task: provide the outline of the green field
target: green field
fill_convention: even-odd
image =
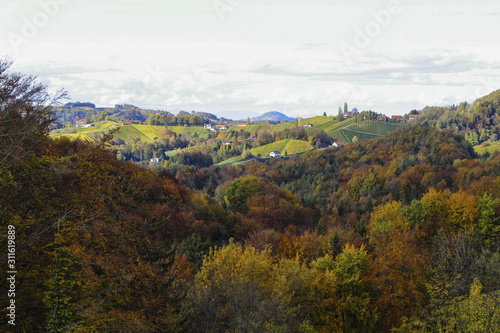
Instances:
[[[86,134],[90,133],[101,132],[112,128],[118,126],[118,123],[111,121],[106,121],[102,122],[95,123],[95,127],[81,128],[74,128],[76,127],[68,128],[64,128],[51,131],[50,136],[57,137],[63,135],[74,138],[79,136],[83,137],[85,136],[80,134]],[[70,133],[70,131],[76,131],[76,133]]]
[[[67,137],[73,140],[82,140],[92,142],[94,141],[93,137],[89,136],[89,134],[85,133],[73,133],[69,134],[51,134],[51,137],[56,138],[63,137]]]
[[[139,125],[133,124],[135,125],[130,125],[136,129],[145,136],[152,140],[154,140],[160,137],[161,133],[165,132],[165,126],[142,125]]]
[[[408,124],[391,123],[387,123],[375,121],[371,121],[367,120],[362,122],[356,123],[354,122],[354,118],[351,118],[351,123],[346,126],[338,127],[332,131],[327,133],[332,136],[335,140],[350,143],[355,136],[360,140],[365,140],[372,139],[386,135],[391,132],[397,130],[405,128]],[[345,123],[346,121],[342,122]]]
[[[216,164],[218,166],[228,165],[231,164],[239,162],[243,160],[242,156],[240,155],[241,156],[236,156],[223,161]]]
[[[139,139],[144,142],[151,143],[155,141],[142,133],[132,125],[124,125],[126,126],[121,126],[119,130],[114,134],[114,136],[125,141],[127,141],[131,139]]]
[[[375,121],[364,121],[359,123],[354,124],[348,127],[349,130],[359,131],[362,132],[383,136],[391,132],[407,127],[408,125],[404,123],[390,123]]]
[[[337,129],[351,124],[355,122],[355,118],[350,118],[345,120],[341,122],[337,122],[335,117],[316,116],[318,117],[315,117],[300,119],[300,125],[302,126],[308,124],[312,125],[311,129],[321,129],[329,134]],[[297,126],[297,121],[291,121],[276,125],[255,124],[242,127],[235,127],[232,129],[239,130],[244,130],[248,132],[256,132],[264,130],[271,131],[282,131],[286,129],[290,129]]]
[[[161,134],[167,128],[164,126],[142,125],[129,125],[121,126],[117,123],[112,121],[101,122],[95,123],[95,127],[83,128],[70,128],[58,129],[51,132],[52,137],[66,136],[75,139],[79,138],[86,140],[92,140],[97,137],[100,133],[105,132],[115,127],[119,126],[120,128],[115,134],[114,136],[128,142],[129,139],[139,139],[144,142],[153,143],[155,139],[159,138]],[[168,129],[177,134],[183,135],[187,134],[194,135],[196,134],[201,137],[208,138],[209,131],[206,130],[202,127],[169,126]],[[75,131],[77,133],[70,133]]]
[[[285,140],[278,141],[270,144],[259,147],[254,148],[249,151],[255,156],[259,155],[263,157],[268,156],[271,151],[279,151],[282,156],[286,150],[288,156],[289,155],[299,154],[307,151],[315,149],[310,143],[304,141],[298,140],[285,139]]]
[[[165,152],[165,156],[167,157],[171,157],[176,155],[180,153],[180,151],[178,150],[171,150],[173,151],[169,151]]]
[[[196,134],[200,137],[204,138],[208,138],[210,131],[207,130],[202,127],[193,127],[173,126],[168,126],[167,128],[173,132],[177,134],[182,134],[180,135],[188,134],[192,135]]]
[[[204,138],[208,138],[209,131],[205,130],[203,127],[195,127],[173,126],[164,127],[166,126],[141,125],[130,125],[133,127],[144,136],[148,138],[152,143],[156,139],[160,137],[163,132],[167,129],[179,135],[183,135],[187,134],[192,135],[198,134],[197,135]],[[122,127],[127,127],[126,125]]]
[[[486,152],[493,153],[496,151],[500,151],[500,142],[495,142],[490,145],[484,147],[481,145],[474,146],[474,148],[475,152],[481,155],[485,153]]]

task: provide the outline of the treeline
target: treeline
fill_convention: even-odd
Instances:
[[[486,142],[494,142],[499,140],[500,130],[500,115],[499,111],[500,95],[500,90],[499,90],[475,101],[472,105],[466,102],[448,107],[427,107],[420,111],[420,117],[416,120],[422,123],[426,122],[430,125],[440,129],[446,129],[463,135],[471,144],[476,145]]]
[[[209,113],[195,112],[189,113],[184,111],[180,111],[177,116],[170,113],[162,111],[144,110],[132,105],[123,104],[117,105],[113,108],[96,108],[94,104],[90,103],[81,103],[68,103],[63,106],[55,107],[55,115],[59,123],[73,123],[77,121],[86,120],[88,123],[109,120],[117,122],[128,121],[152,125],[175,126],[202,126],[210,120],[217,121],[217,117]]]
[[[57,122],[62,123],[74,123],[77,121],[97,122],[99,121],[110,120],[118,122],[125,121],[123,120],[142,122],[146,121],[149,115],[150,111],[144,110],[141,109],[132,105],[117,105],[113,108],[95,108],[95,105],[91,103],[69,103],[62,106],[54,107],[54,114],[57,119]]]
[[[207,121],[201,116],[196,115],[187,113],[187,112],[182,111],[176,116],[170,113],[156,114],[150,114],[146,122],[148,125],[173,126],[185,126],[183,125],[192,126],[203,126]]]

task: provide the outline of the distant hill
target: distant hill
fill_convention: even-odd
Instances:
[[[101,108],[97,108],[95,104],[88,102],[77,102],[75,103],[68,103],[62,106],[55,108],[55,114],[58,123],[71,122],[75,122],[81,120],[88,120],[92,122],[101,121],[106,119],[118,122],[123,121],[127,121],[146,122],[151,116],[160,117],[162,116],[175,117],[171,112],[166,111],[145,109],[129,104],[117,104],[113,107]],[[210,113],[193,111],[189,112],[185,111],[178,111],[178,117],[188,118],[195,116],[201,119],[206,119],[214,121],[219,121],[218,117]],[[183,125],[188,122],[185,121],[177,125]],[[201,124],[202,126],[204,122],[200,119]],[[170,120],[169,125],[173,125]]]
[[[296,119],[294,118],[288,117],[288,116],[282,113],[276,111],[272,111],[263,114],[260,116],[253,118],[252,117],[252,121],[263,121],[267,120],[272,121],[292,121]]]

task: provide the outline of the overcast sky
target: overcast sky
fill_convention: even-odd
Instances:
[[[101,107],[127,103],[146,108],[166,110],[193,110],[210,112],[236,119],[276,110],[292,116],[335,115],[346,100],[350,107],[388,114],[401,114],[430,105],[447,105],[475,99],[500,88],[500,1],[420,0],[358,0],[344,1],[328,0],[4,0],[0,0],[0,56],[11,56],[15,61],[14,70],[36,75],[53,90],[65,87],[73,101],[92,102]]]

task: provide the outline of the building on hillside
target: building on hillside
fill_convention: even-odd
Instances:
[[[131,121],[124,121],[123,120],[122,125],[126,126],[124,125],[132,125]]]
[[[387,120],[387,116],[383,115],[378,115],[377,118],[378,121],[387,122],[388,118]]]
[[[352,113],[350,112],[345,112],[347,113],[343,113],[343,118],[345,119],[350,118],[352,117]]]
[[[86,128],[95,127],[95,124],[87,124],[86,120],[82,120],[84,121],[76,121],[75,123],[75,127]]]
[[[280,157],[280,152],[278,151],[271,151],[269,154],[269,156],[275,158]]]
[[[391,120],[398,122],[402,122],[403,121],[403,117],[399,115],[393,115],[391,118]]]
[[[305,128],[309,128],[313,126],[312,124],[308,123],[309,124],[304,124],[303,127]]]
[[[419,115],[417,114],[410,114],[409,116],[409,120],[412,121],[418,118]]]
[[[232,145],[233,143],[233,141],[225,141],[224,140],[223,145]]]
[[[331,145],[334,147],[340,147],[345,145],[345,143],[341,142],[335,142]]]
[[[247,124],[245,123],[240,123],[236,126],[241,127],[247,126]]]
[[[153,163],[159,163],[160,159],[158,157],[154,157],[150,159],[150,162]]]
[[[216,130],[225,130],[227,129],[226,126],[227,125],[217,125],[215,126]]]

